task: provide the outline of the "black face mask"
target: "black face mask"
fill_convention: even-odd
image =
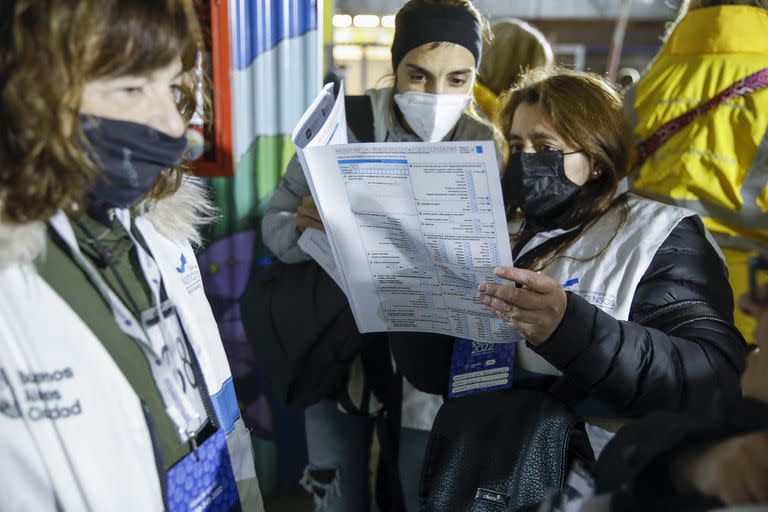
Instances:
[[[94,116],[80,116],[85,134],[91,146],[87,151],[95,163],[104,171],[87,195],[89,210],[103,211],[113,208],[131,208],[151,189],[161,172],[180,163],[182,154],[186,146],[186,137],[175,138],[146,125]]]
[[[525,214],[526,218],[543,220],[555,217],[567,209],[568,205],[574,198],[581,188],[566,177],[563,160],[565,154],[561,150],[536,153],[525,153],[521,152],[511,154],[502,185],[505,203],[512,208],[519,207]]]

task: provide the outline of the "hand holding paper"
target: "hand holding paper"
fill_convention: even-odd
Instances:
[[[324,231],[324,229],[320,215],[312,197],[313,196],[305,196],[297,209],[296,224],[299,231],[304,232],[307,228],[311,228]]]
[[[567,304],[567,297],[560,283],[546,276],[529,270],[512,267],[500,267],[495,270],[496,275],[512,282],[512,284],[482,284],[479,288],[479,298],[496,315],[525,336],[527,340],[536,345],[543,343],[554,333],[563,318]],[[514,283],[519,284],[523,287],[517,287]]]
[[[333,100],[331,86],[327,86],[302,118],[294,134],[298,155],[317,208],[307,198],[297,210],[297,226],[304,229],[302,248],[323,266],[346,293],[360,332],[397,331],[417,331],[438,333],[487,342],[520,341],[521,335],[481,304],[475,291],[481,283],[502,283],[493,273],[495,266],[512,264],[494,143],[490,141],[346,144],[346,128],[343,93]],[[324,228],[326,237],[311,229]]]

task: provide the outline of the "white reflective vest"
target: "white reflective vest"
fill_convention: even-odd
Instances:
[[[564,251],[563,255],[543,269],[541,273],[561,283],[567,291],[575,293],[618,320],[628,320],[636,289],[660,247],[681,220],[697,214],[692,211],[627,194],[628,215],[624,223],[619,226],[619,212],[614,208],[601,218]],[[562,375],[557,369],[523,343],[519,343],[516,364],[525,370],[548,375]],[[528,242],[518,254],[518,258],[551,237],[541,232]],[[717,252],[721,254],[719,248],[706,229],[706,236]]]
[[[612,209],[585,232],[557,259],[540,272],[561,283],[566,290],[578,295],[617,320],[628,320],[636,289],[658,250],[681,220],[697,214],[692,211],[627,194],[628,215],[622,224],[617,209]],[[524,343],[518,343],[516,366],[535,373],[560,376],[561,372]],[[609,428],[605,422],[596,420],[586,421],[586,430],[596,458],[614,434],[590,421]],[[545,233],[540,233],[528,242],[519,253],[518,258],[552,237]],[[722,254],[710,234],[705,230],[706,236],[722,259]]]
[[[19,261],[0,267],[0,445],[3,449],[3,477],[0,481],[3,510],[163,510],[163,497],[149,427],[141,402],[102,344],[79,317],[38,274],[32,261]],[[135,222],[158,264],[169,297],[177,307],[181,322],[200,363],[218,423],[227,435],[227,445],[244,510],[263,510],[252,454],[250,437],[240,416],[229,368],[215,321],[203,289],[197,261],[189,243],[176,243],[158,233],[150,222],[139,217]],[[187,265],[179,265],[183,254]]]
[[[618,212],[612,209],[583,234],[564,252],[564,256],[551,263],[540,272],[565,285],[566,290],[575,293],[618,320],[627,320],[638,284],[647,270],[657,251],[680,221],[697,213],[692,211],[627,194],[628,215],[625,221],[617,231],[619,219]],[[430,429],[442,401],[441,397],[423,393],[413,390],[408,400],[403,401],[403,426],[425,430]],[[561,372],[531,349],[524,343],[517,343],[516,367],[536,373],[560,376]],[[552,237],[552,233],[542,232],[531,239],[521,251],[518,258]],[[709,232],[705,230],[706,236],[717,252],[722,254]],[[589,435],[593,443],[603,444],[593,429]]]

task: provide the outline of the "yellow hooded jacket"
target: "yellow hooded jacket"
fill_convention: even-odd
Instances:
[[[768,87],[723,104],[699,116],[688,126],[665,143],[637,171],[633,185],[637,192],[651,198],[697,211],[722,248],[729,268],[731,285],[737,298],[748,289],[747,259],[755,251],[768,253]],[[691,10],[676,26],[653,63],[635,89],[628,93],[625,103],[638,141],[645,140],[667,122],[715,96],[724,89],[768,65],[768,11],[755,7],[730,5]],[[751,335],[753,323],[737,309],[736,323],[748,339]]]

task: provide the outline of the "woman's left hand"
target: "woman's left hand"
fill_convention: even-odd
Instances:
[[[567,296],[559,283],[548,277],[529,270],[512,267],[498,267],[495,271],[496,276],[520,284],[523,288],[519,288],[514,284],[497,284],[485,283],[479,286],[479,299],[491,309],[496,315],[525,336],[529,342],[538,345],[549,339],[559,325],[564,315],[567,304]]]

